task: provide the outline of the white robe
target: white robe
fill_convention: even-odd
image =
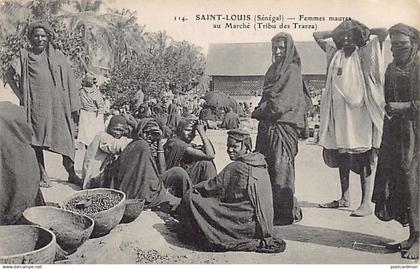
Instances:
[[[335,49],[335,53],[329,66],[325,91],[323,93],[321,103],[320,128],[320,139],[319,144],[327,149],[336,149],[340,152],[354,153],[367,151],[373,148],[379,148],[381,142],[385,102],[384,98],[383,81],[383,55],[380,47],[378,38],[376,37],[366,43],[364,47],[355,49],[351,56],[346,58],[343,51]]]

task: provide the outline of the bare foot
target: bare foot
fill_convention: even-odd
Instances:
[[[408,250],[414,243],[414,239],[413,241],[411,237],[409,239],[405,240],[400,243],[399,244],[400,249],[404,251]]]
[[[352,212],[350,216],[360,217],[364,217],[373,214],[373,207],[370,205],[361,204],[356,210]]]
[[[404,251],[402,251],[402,257],[406,259],[418,259],[419,257],[419,240],[417,239],[411,246],[408,250]]]

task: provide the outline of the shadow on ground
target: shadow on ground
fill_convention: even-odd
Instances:
[[[337,210],[351,212],[355,211],[353,209],[341,207],[342,208],[322,208],[318,205],[321,203],[316,203],[308,201],[298,201],[299,206],[302,208],[318,208],[324,210]]]
[[[49,181],[54,184],[55,183],[59,183],[61,185],[67,186],[76,191],[82,190],[80,189],[82,188],[72,183],[70,183],[66,180],[55,178],[51,178],[50,176]]]
[[[396,251],[389,247],[389,243],[394,241],[383,237],[382,237],[360,233],[347,231],[316,227],[307,226],[296,224],[292,225],[274,227],[274,233],[281,238],[285,240],[295,241],[320,245],[339,248],[346,248],[359,251],[383,254],[393,253]]]
[[[195,251],[203,251],[191,244],[185,243],[177,236],[177,229],[180,224],[168,215],[164,213],[156,211],[157,214],[163,219],[165,223],[158,223],[153,225],[153,228],[157,230],[164,238],[169,244],[182,248],[183,248]]]

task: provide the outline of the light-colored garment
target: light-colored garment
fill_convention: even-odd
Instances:
[[[349,57],[345,57],[343,50],[338,50],[333,48],[327,49],[327,53],[330,52],[334,53],[328,71],[326,87],[321,99],[320,145],[327,149],[337,149],[341,152],[346,152],[351,153],[368,151],[372,148],[379,148],[381,142],[385,101],[383,87],[383,57],[378,38],[376,37],[367,43],[364,47],[358,48]]]
[[[82,105],[82,109],[80,110],[79,125],[79,129],[78,136],[77,140],[87,146],[91,143],[96,135],[100,132],[105,131],[104,115],[105,107],[105,103],[102,95],[95,85],[92,87],[85,87],[81,88],[80,93],[80,97]]]
[[[136,100],[135,107],[137,110],[144,102],[144,94],[142,90],[140,88],[136,93],[136,98],[135,96]]]
[[[105,112],[105,102],[102,94],[96,86],[91,87],[85,87],[81,88],[80,93],[80,98],[82,106],[82,109],[88,111],[97,111],[102,114]]]
[[[97,114],[97,112],[82,110],[80,111],[79,124],[79,131],[77,140],[81,143],[87,146],[90,144],[98,133],[105,131],[104,114]]]
[[[98,177],[102,176],[104,172],[107,165],[111,163],[114,159],[115,155],[120,154],[132,140],[124,136],[118,139],[115,138],[106,132],[102,132],[97,134],[93,140],[89,145],[86,151],[83,163],[82,170],[83,187],[84,189],[89,186],[91,180]]]

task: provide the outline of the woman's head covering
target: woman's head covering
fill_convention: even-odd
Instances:
[[[280,77],[285,71],[290,64],[296,64],[300,69],[301,62],[300,57],[298,53],[293,40],[290,34],[284,32],[280,32],[274,36],[271,40],[272,43],[277,41],[284,40],[286,44],[286,54],[283,62],[279,63],[273,63],[277,66],[274,68],[270,68],[265,77],[264,87],[268,87],[280,78]]]
[[[236,129],[228,131],[228,138],[231,138],[239,142],[242,142],[242,145],[246,147],[248,150],[252,151],[252,142],[250,134],[248,131],[241,129]]]
[[[85,87],[92,87],[94,83],[96,78],[95,78],[94,74],[89,72],[85,76],[82,80],[82,86]]]
[[[420,43],[420,34],[418,30],[410,26],[400,23],[393,26],[389,29],[389,35],[391,36],[395,34],[401,34],[409,37],[411,42],[411,46],[405,45],[401,45],[391,46],[391,50],[394,57],[394,61],[397,65],[402,66],[406,64],[412,63],[417,55]]]
[[[420,41],[420,35],[419,31],[415,28],[402,23],[399,23],[388,29],[390,35],[398,33],[401,34],[405,35],[410,37],[410,38],[413,42],[418,44]]]
[[[156,130],[161,130],[161,129],[155,119],[151,118],[144,118],[142,119],[141,119],[136,128],[134,132],[134,136],[133,138],[137,140],[138,139],[143,138],[145,128],[148,127],[156,128]]]
[[[332,38],[337,48],[340,49],[343,47],[345,33],[349,31],[353,31],[354,38],[355,44],[359,47],[363,47],[369,39],[370,31],[368,27],[360,22],[356,20],[350,19],[348,19],[339,24],[332,32]]]
[[[50,41],[54,36],[54,32],[52,28],[47,21],[36,21],[28,25],[27,35],[30,39],[32,35],[34,30],[38,28],[42,28],[48,34]]]

